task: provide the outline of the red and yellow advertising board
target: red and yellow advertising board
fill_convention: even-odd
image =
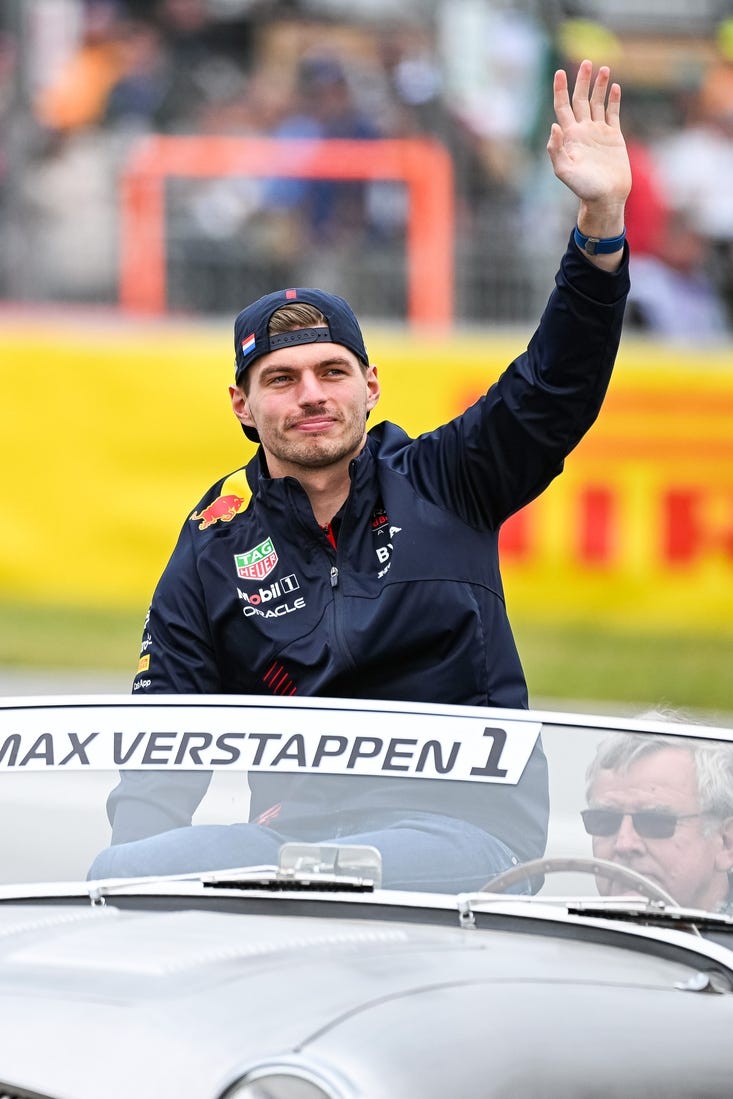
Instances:
[[[62,604],[144,607],[181,526],[209,483],[246,461],[252,450],[230,413],[227,391],[233,359],[230,325],[127,321],[112,316],[82,321],[66,316],[32,324],[17,316],[0,324],[3,413],[0,453],[4,472],[0,572],[0,598]],[[503,570],[510,611],[541,620],[607,623],[649,629],[733,630],[733,349],[698,354],[625,340],[606,402],[596,425],[567,460],[564,472],[541,497],[507,523],[502,534]],[[416,336],[366,328],[367,344],[384,383],[378,416],[399,421],[411,434],[433,428],[472,402],[524,346],[528,335]]]
[[[563,474],[539,498],[507,522],[502,533],[503,572],[509,608],[527,617],[554,621],[603,622],[619,626],[733,630],[733,349],[699,353],[624,340],[609,392],[598,421],[567,460]],[[390,369],[387,391],[398,402],[413,431],[457,413],[481,393],[486,375],[495,376],[523,344],[515,340],[475,338],[440,347],[433,342],[426,360]]]

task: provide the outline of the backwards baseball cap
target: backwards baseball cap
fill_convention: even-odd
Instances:
[[[246,369],[260,357],[280,348],[315,342],[333,342],[347,347],[367,366],[369,360],[361,331],[355,315],[348,303],[341,297],[313,288],[301,288],[276,291],[262,297],[242,310],[234,321],[235,362],[235,380],[239,385]],[[317,308],[327,320],[327,327],[304,328],[269,336],[268,329],[270,320],[275,310],[296,302],[307,303]]]

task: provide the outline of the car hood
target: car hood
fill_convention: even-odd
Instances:
[[[463,1049],[467,1027],[476,1029],[476,1057],[496,1079],[515,1079],[516,1067],[563,1052],[581,1060],[583,1029],[595,1025],[594,999],[636,990],[638,1005],[621,1000],[623,1039],[628,1045],[630,1014],[638,1010],[645,1057],[655,1042],[648,1019],[666,1018],[665,1002],[675,1008],[668,1025],[679,1031],[688,1010],[709,1011],[708,1037],[692,1060],[704,1064],[706,1043],[725,1042],[733,1024],[733,995],[696,997],[680,990],[696,975],[694,955],[665,958],[623,947],[634,937],[618,932],[618,945],[508,930],[485,931],[366,918],[333,919],[321,916],[245,914],[206,910],[138,911],[113,906],[10,904],[0,906],[0,1015],[3,1037],[0,1053],[0,1082],[58,1097],[216,1096],[252,1062],[297,1051],[324,1058],[352,1077],[364,1077],[365,1047],[392,1070],[380,1079],[352,1093],[374,1097],[409,1093],[415,1086],[414,1065],[425,1064],[424,1095],[461,1093],[460,1074],[470,1066],[453,1065],[444,1091],[432,1091],[444,1066],[433,1058],[460,1032]],[[516,1046],[505,1039],[515,1024],[530,1040],[530,1052],[518,1061]],[[407,1093],[397,1083],[405,1064],[412,1066]],[[573,1025],[558,1032],[554,1019],[560,1011]],[[726,1002],[718,1014],[703,1005]],[[617,1044],[614,1071],[619,1077]]]

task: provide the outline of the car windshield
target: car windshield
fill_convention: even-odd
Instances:
[[[0,707],[0,881],[6,896],[22,885],[186,874],[254,867],[279,867],[283,853],[295,852],[290,871],[363,877],[386,889],[423,893],[499,892],[508,896],[581,897],[617,904],[621,896],[725,914],[733,913],[730,877],[733,861],[733,730],[675,722],[343,700],[304,700],[109,696],[93,698],[5,699]]]

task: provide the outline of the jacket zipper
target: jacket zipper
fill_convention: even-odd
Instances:
[[[339,582],[339,568],[335,564],[330,567],[330,584],[334,597],[333,602],[334,642],[346,666],[352,670],[357,668],[345,638],[345,632],[343,626],[344,609]]]
[[[339,536],[336,540],[334,551],[336,561],[330,565],[329,581],[334,597],[333,611],[334,617],[334,641],[345,665],[352,670],[356,669],[356,664],[350,651],[346,638],[346,632],[343,627],[344,609],[340,585],[340,571],[338,563],[339,556],[342,552],[342,537],[347,527],[346,520],[349,506],[347,502],[340,530]]]

